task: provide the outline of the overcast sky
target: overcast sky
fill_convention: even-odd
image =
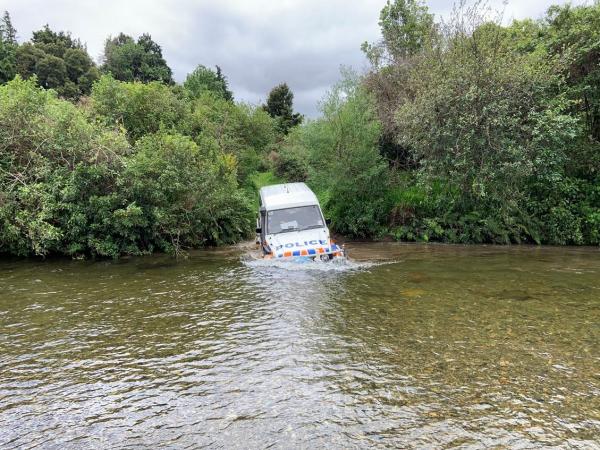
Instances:
[[[106,37],[121,32],[135,36],[148,32],[162,47],[164,56],[179,82],[199,64],[210,66],[219,65],[228,78],[236,99],[256,103],[263,101],[272,86],[286,81],[295,94],[295,106],[298,111],[312,117],[317,116],[317,102],[338,78],[340,65],[351,66],[360,71],[366,68],[366,62],[360,50],[361,42],[379,40],[378,15],[386,0],[227,0],[219,1],[197,0],[160,1],[140,0],[0,0],[0,11],[8,9],[21,42],[31,39],[31,33],[48,23],[52,29],[69,31],[87,45],[90,54],[96,61],[100,58]],[[505,8],[505,18],[540,17],[552,3],[565,3],[561,0],[511,0]],[[452,7],[453,1],[432,0],[426,3],[436,16],[447,14]],[[503,8],[501,0],[493,0],[489,3],[499,9]]]

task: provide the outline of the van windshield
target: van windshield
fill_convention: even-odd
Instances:
[[[297,207],[268,211],[267,214],[267,234],[274,234],[293,231],[300,231],[315,228],[320,228],[324,226],[323,219],[318,205],[311,205],[309,206]]]

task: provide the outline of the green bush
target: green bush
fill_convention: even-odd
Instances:
[[[275,121],[262,109],[243,104],[236,104],[226,99],[209,92],[203,92],[190,102],[191,110],[178,125],[180,132],[190,136],[199,143],[208,138],[215,141],[223,153],[234,157],[237,164],[238,181],[243,185],[247,184],[250,175],[260,169],[268,151],[272,148],[276,139],[275,126]]]
[[[129,146],[124,136],[89,122],[83,113],[70,103],[57,99],[54,92],[38,88],[35,78],[25,81],[18,77],[0,88],[0,178],[2,201],[0,205],[0,252],[20,255],[58,253],[75,254],[89,250],[82,233],[88,231],[90,223],[85,204],[95,195],[106,195],[111,191],[124,157],[129,151]]]
[[[217,143],[211,139],[206,139],[198,145],[188,137],[178,134],[157,134],[143,137],[136,145],[134,154],[127,160],[120,182],[120,186],[135,214],[139,214],[137,228],[135,234],[138,248],[145,251],[159,250],[178,253],[181,249],[235,242],[247,235],[252,216],[247,201],[237,187],[235,167],[230,158],[220,153]],[[128,214],[126,209],[122,214]]]
[[[308,182],[316,191],[324,207],[327,216],[331,218],[333,230],[354,237],[371,237],[382,232],[387,212],[385,199],[388,182],[388,173],[387,166],[380,154],[378,148],[381,126],[375,115],[373,101],[361,85],[358,77],[351,73],[346,73],[344,78],[328,95],[322,105],[323,117],[304,126],[292,129],[287,137],[282,153],[286,161],[291,161],[301,170],[304,162],[308,162]],[[286,172],[279,167],[282,176]],[[297,179],[297,174],[291,179]]]
[[[308,152],[306,151],[305,147],[301,146],[288,145],[283,147],[278,153],[274,154],[274,162],[275,172],[279,178],[283,178],[291,182],[303,182],[307,180],[309,172]]]
[[[92,113],[99,118],[107,125],[113,127],[123,127],[132,142],[147,134],[155,133],[161,130],[171,130],[176,128],[184,118],[187,112],[188,108],[184,100],[178,97],[169,86],[157,81],[146,83],[117,81],[109,75],[104,75],[93,85],[91,97],[91,105]]]
[[[222,153],[217,142],[210,137],[202,137],[197,144],[191,138],[175,133],[160,133],[142,136],[132,149],[123,133],[111,130],[99,123],[91,121],[82,110],[70,103],[57,98],[55,93],[37,87],[35,79],[24,81],[18,77],[0,89],[0,253],[27,255],[63,254],[73,256],[111,256],[164,251],[177,254],[187,248],[234,242],[246,236],[251,226],[250,202],[237,185],[235,158]]]

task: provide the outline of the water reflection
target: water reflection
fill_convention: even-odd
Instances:
[[[493,445],[521,447],[569,446],[591,448],[600,446],[600,252],[596,249],[514,248],[361,244],[350,249],[357,261],[345,267],[284,267],[245,262],[239,248],[194,253],[188,260],[176,262],[163,256],[115,262],[0,262],[0,446],[59,448],[220,446],[229,448],[280,447],[487,447]]]

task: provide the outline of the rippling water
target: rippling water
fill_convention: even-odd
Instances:
[[[246,259],[243,248],[198,252],[183,262],[164,257],[147,257],[114,262],[48,261],[0,261],[0,447],[7,448],[315,448],[426,447],[445,448],[530,447],[600,448],[600,249],[594,248],[466,247],[436,245],[352,244],[349,252],[356,260],[346,265],[272,265]]]

